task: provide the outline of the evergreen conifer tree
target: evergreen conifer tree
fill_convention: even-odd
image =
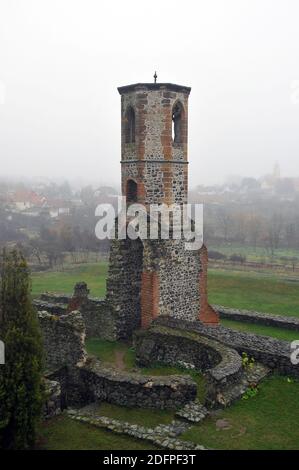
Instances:
[[[13,449],[26,449],[33,446],[36,438],[36,428],[41,411],[42,403],[42,343],[37,316],[31,301],[30,291],[31,287],[29,271],[25,259],[19,251],[15,250],[9,253],[4,251],[1,258],[0,267],[0,339],[5,343],[5,364],[0,366],[0,448]]]

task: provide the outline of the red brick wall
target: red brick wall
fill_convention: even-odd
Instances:
[[[141,328],[147,328],[150,324],[154,318],[158,317],[159,301],[159,284],[158,273],[154,271],[145,271],[142,273],[141,288]]]
[[[217,312],[210,306],[208,302],[207,279],[208,255],[207,249],[204,244],[200,251],[201,270],[199,278],[200,303],[199,320],[203,323],[209,325],[215,325],[219,324],[219,316]]]

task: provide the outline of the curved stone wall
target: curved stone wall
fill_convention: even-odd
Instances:
[[[206,398],[207,404],[212,405],[220,404],[218,397],[222,396],[227,390],[239,382],[243,375],[242,362],[240,355],[234,350],[225,346],[219,342],[208,339],[198,334],[167,327],[160,325],[156,325],[146,331],[142,330],[135,333],[134,342],[136,349],[136,360],[139,365],[151,365],[154,361],[162,363],[181,366],[200,371],[204,373],[207,385],[206,390],[207,393]]]
[[[89,398],[89,401],[104,401],[123,406],[149,408],[166,409],[175,409],[195,399],[197,391],[196,383],[188,376],[171,376],[167,377],[153,376],[145,376],[133,373],[123,372],[109,368],[103,367],[99,361],[90,361],[80,369],[81,383],[85,389],[84,395]]]
[[[291,362],[291,342],[280,340],[270,337],[243,332],[239,331],[219,325],[219,326],[210,327],[198,322],[191,322],[165,317],[160,317],[154,321],[157,325],[166,326],[174,328],[179,328],[185,331],[199,333],[207,338],[216,340],[221,343],[236,350],[241,354],[245,352],[256,360],[273,370],[281,374],[299,377],[299,364],[296,365]],[[294,332],[294,339],[296,339],[296,335]]]

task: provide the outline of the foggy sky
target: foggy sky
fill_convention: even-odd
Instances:
[[[299,133],[299,2],[295,0],[128,0],[124,1],[76,0],[0,0],[0,175],[41,176],[89,180],[118,185],[120,177],[120,98],[116,87],[132,83],[152,81],[156,69],[159,81],[191,86],[189,117],[189,172],[191,185],[221,181],[228,174],[255,176],[271,172],[275,161],[279,161],[283,175],[298,175]]]

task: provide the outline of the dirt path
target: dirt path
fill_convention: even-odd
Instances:
[[[117,369],[121,370],[125,370],[126,366],[125,365],[124,358],[125,352],[123,351],[115,351],[115,365]]]

